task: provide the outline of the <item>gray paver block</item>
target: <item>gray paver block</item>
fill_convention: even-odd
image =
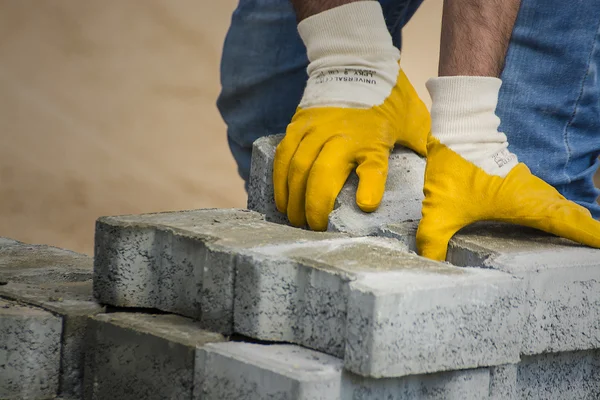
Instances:
[[[350,284],[351,290],[348,303],[348,317],[346,337],[345,367],[354,372],[375,377],[396,376],[497,365],[518,362],[521,343],[522,307],[522,288],[519,280],[496,271],[435,266],[423,269],[423,261],[415,256],[412,262],[403,261],[405,265],[414,267],[385,274],[368,273]]]
[[[93,261],[91,257],[67,250],[44,245],[32,245],[19,242],[9,239],[3,238],[0,242],[0,282],[31,283],[65,282],[70,281],[74,282],[87,280],[92,278]]]
[[[87,316],[103,311],[102,307],[94,302],[92,294],[93,259],[88,256],[57,248],[41,245],[31,245],[4,239],[0,244],[0,276],[4,284],[0,286],[0,296],[23,303],[35,306],[51,312],[62,320],[62,342],[60,348],[61,357],[59,394],[63,396],[80,397],[83,372],[84,347],[83,342]]]
[[[365,378],[345,372],[344,376],[343,391],[341,399],[366,400],[380,399],[393,400],[478,400],[488,399],[490,376],[487,368],[481,368],[474,370],[452,371],[426,375],[409,376],[401,378],[387,378],[381,379]]]
[[[424,197],[423,191],[425,164],[425,159],[408,149],[397,146],[390,156],[386,189],[381,204],[375,212],[367,213],[360,210],[356,203],[356,192],[358,185],[358,177],[354,172],[345,184],[336,201],[336,206],[330,217],[328,230],[343,232],[358,236],[372,235],[381,227],[392,222],[417,221],[421,219],[422,202]]]
[[[233,288],[236,258],[238,254],[259,246],[299,242],[303,243],[341,236],[337,234],[311,232],[266,222],[260,214],[245,210],[223,209],[200,210],[102,218],[97,221],[95,253],[94,291],[98,300],[102,303],[123,307],[154,308],[183,315],[200,320],[205,328],[223,333],[231,333],[233,321]]]
[[[386,189],[383,200],[378,210],[372,213],[363,213],[356,204],[356,191],[358,184],[358,178],[355,173],[351,175],[337,198],[335,208],[330,217],[328,230],[347,233],[356,236],[364,236],[372,234],[382,225],[392,222],[413,221],[420,220],[423,191],[425,160],[412,151],[401,147],[396,147],[390,156]],[[280,134],[261,138],[254,142],[248,193],[248,208],[264,214],[267,220],[278,223],[287,224],[287,217],[277,211],[274,200],[273,177],[273,163],[276,147],[284,135]]]
[[[53,398],[58,393],[59,385],[60,356],[62,323],[61,319],[46,311],[0,298],[0,399],[32,399]]]
[[[10,282],[5,285],[0,286],[0,296],[39,307],[55,314],[62,320],[62,332],[60,352],[61,356],[60,367],[60,382],[59,393],[63,396],[80,398],[82,389],[85,331],[88,316],[103,312],[104,307],[94,302],[92,295],[92,280],[81,282],[51,282],[44,284],[23,284]]]
[[[271,399],[320,400],[339,399],[341,391],[342,361],[333,357],[293,345],[273,345],[269,346],[244,343],[224,343],[208,344],[201,351],[199,364],[204,365],[204,376],[202,382],[202,393],[197,393],[196,399],[209,400],[234,399],[254,400]]]
[[[304,245],[269,246],[257,248],[237,261],[235,316],[235,331],[259,339],[292,342],[343,358],[347,369],[364,376],[393,377],[517,362],[519,358],[521,317],[521,281],[497,270],[465,269],[431,261],[406,252],[406,245],[390,239],[368,237],[335,239]]]
[[[453,238],[449,247],[448,260],[456,265],[480,266],[500,270],[524,279],[526,287],[526,318],[522,353],[530,355],[551,352],[559,352],[592,349],[600,347],[600,250],[577,245],[573,242],[523,227],[487,223],[474,225],[464,229]]]
[[[490,367],[490,400],[518,400],[518,395],[517,382],[518,364],[507,364],[498,366]]]
[[[224,340],[222,335],[202,330],[198,323],[186,318],[174,315],[156,315],[133,313],[112,313],[110,314],[99,314],[91,318],[88,328],[88,352],[86,356],[86,363],[84,393],[86,399],[191,399],[193,394],[197,348],[211,342],[216,342]]]
[[[248,196],[247,205],[248,209],[264,214],[267,221],[282,224],[289,224],[288,220],[286,215],[278,211],[275,205],[273,181],[273,163],[275,154],[275,150],[278,144],[285,135],[283,134],[261,137],[254,142],[253,146],[251,163],[250,176],[248,182]]]
[[[489,373],[487,369],[469,370],[396,378],[378,379],[362,377],[343,370],[341,360],[302,347],[290,345],[259,345],[244,343],[218,343],[206,345],[200,353],[202,360],[198,363],[205,367],[205,375],[202,382],[203,388],[202,396],[195,398],[204,400],[229,399],[259,400],[264,399],[316,400],[372,400],[376,399],[399,400],[478,400],[488,398],[489,386]]]
[[[417,253],[416,240],[416,233],[418,229],[419,221],[406,221],[406,222],[391,224],[387,224],[382,226],[375,232],[375,236],[391,238],[401,242],[412,252]]]
[[[520,399],[543,400],[588,399],[600,399],[600,351],[594,350],[592,351],[584,351],[546,354],[524,357],[522,361],[518,366],[517,389]]]

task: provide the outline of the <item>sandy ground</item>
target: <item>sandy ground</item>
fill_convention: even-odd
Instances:
[[[231,14],[237,2],[233,0],[115,0],[93,1],[61,0],[0,0],[0,235],[34,243],[45,243],[92,254],[94,222],[99,216],[212,207],[245,207],[246,196],[225,140],[225,127],[215,107],[219,86],[218,70],[221,48]],[[429,100],[424,84],[426,79],[436,75],[442,0],[427,0],[405,30],[404,69],[427,104]]]

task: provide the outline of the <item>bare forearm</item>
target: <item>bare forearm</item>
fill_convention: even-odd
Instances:
[[[360,0],[291,0],[297,15],[299,21],[324,11]]]
[[[439,76],[482,76],[499,77],[504,65],[504,60],[520,4],[521,0],[444,0],[439,69]]]

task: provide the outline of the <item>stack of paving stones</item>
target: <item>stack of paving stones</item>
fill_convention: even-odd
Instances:
[[[81,399],[85,353],[85,339],[88,317],[103,312],[105,308],[94,301],[92,291],[93,261],[91,257],[47,246],[35,246],[0,237],[0,399],[43,399],[54,398],[58,395],[67,399]]]
[[[600,391],[600,252],[533,230],[491,223],[474,224],[453,237],[445,264],[425,259],[414,254],[415,232],[420,214],[424,160],[412,153],[398,149],[391,155],[389,188],[380,211],[364,215],[354,205],[355,177],[350,178],[339,197],[327,233],[289,227],[274,206],[271,168],[274,150],[281,137],[268,137],[255,142],[248,208],[255,210],[215,209],[104,217],[97,220],[92,285],[92,261],[87,257],[61,250],[0,239],[0,398],[128,399],[361,400],[597,399]]]

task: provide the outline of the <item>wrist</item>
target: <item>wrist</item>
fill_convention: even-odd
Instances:
[[[298,24],[298,31],[307,49],[308,58],[311,63],[317,63],[332,56],[345,57],[343,56],[385,59],[398,61],[401,53],[393,44],[391,36],[388,31],[381,6],[378,1],[357,1],[328,10],[307,18]]]
[[[431,134],[449,148],[491,175],[505,176],[518,162],[518,158],[507,149],[508,143],[506,135],[498,130],[501,121],[495,113],[502,80],[492,77],[454,76],[434,78],[427,81],[426,86],[432,99],[431,114]]]
[[[396,83],[399,70],[400,51],[393,45],[392,38],[388,31],[380,4],[376,1],[358,1],[328,10],[303,20],[298,26],[298,30],[305,45],[310,63],[307,70],[309,77],[304,95],[300,104],[301,108],[333,106],[338,107],[367,108],[381,104],[388,97]]]

